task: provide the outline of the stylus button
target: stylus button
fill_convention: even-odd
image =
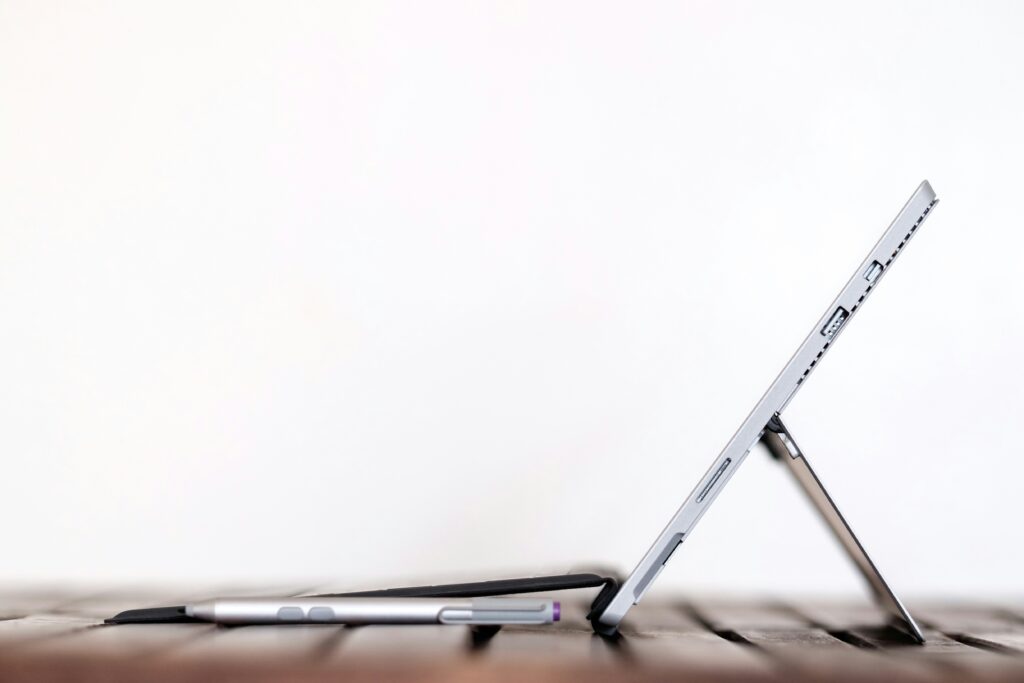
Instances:
[[[304,611],[299,607],[283,607],[278,610],[277,615],[278,620],[292,622],[297,621],[301,621],[304,619],[305,615]]]
[[[310,620],[316,622],[327,622],[331,621],[335,618],[335,614],[332,608],[328,607],[324,607],[314,607],[310,609],[308,615]]]

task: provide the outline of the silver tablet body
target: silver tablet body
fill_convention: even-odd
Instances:
[[[599,614],[594,615],[596,627],[615,628],[633,605],[638,603],[674,552],[681,545],[753,447],[762,439],[772,420],[782,412],[799,388],[882,278],[938,201],[930,184],[925,180],[916,190],[783,369],[696,486],[634,570]],[[885,586],[911,630],[919,636],[916,626]]]

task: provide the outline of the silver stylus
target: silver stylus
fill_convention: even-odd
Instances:
[[[308,598],[239,598],[217,599],[186,605],[186,614],[197,619],[224,624],[266,624],[309,623],[372,624],[467,624],[473,625],[528,624],[550,624],[560,619],[560,602],[549,600],[505,598],[410,598],[380,597]]]

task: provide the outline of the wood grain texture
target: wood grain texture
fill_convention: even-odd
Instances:
[[[221,627],[203,624],[107,626],[102,618],[126,608],[179,603],[227,591],[212,587],[182,591],[101,591],[70,593],[28,588],[0,593],[0,681],[153,681],[157,683],[215,681],[540,681],[827,681],[831,683],[881,681],[1024,681],[1024,610],[1019,604],[931,603],[911,606],[929,639],[925,646],[913,646],[868,604],[813,601],[660,600],[637,606],[615,640],[595,636],[586,621],[586,601],[562,597],[563,621],[549,627],[511,627],[479,631],[453,626],[384,626],[346,627],[333,625]],[[300,594],[309,588],[245,590],[249,594]]]

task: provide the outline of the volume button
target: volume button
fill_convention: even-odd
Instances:
[[[702,503],[717,483],[725,471],[731,463],[731,458],[727,458],[718,469],[697,497],[697,503]]]

